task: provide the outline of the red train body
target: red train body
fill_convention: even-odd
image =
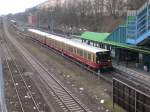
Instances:
[[[110,51],[104,49],[98,48],[91,46],[76,42],[73,41],[62,37],[50,34],[33,29],[29,29],[28,31],[31,37],[36,40],[48,46],[49,47],[54,49],[62,53],[67,56],[72,58],[77,61],[82,63],[82,64],[86,65],[95,70],[98,70],[106,68],[112,68],[112,65],[110,55]]]

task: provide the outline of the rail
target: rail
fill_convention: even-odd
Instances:
[[[49,84],[49,88],[47,88],[51,90],[56,93],[54,94],[58,96],[56,97],[59,98],[62,103],[65,104],[66,109],[71,112],[76,111],[91,112],[93,112],[89,110],[84,104],[80,102],[80,100],[76,97],[65,87],[64,86],[53,74],[48,71],[48,69],[43,66],[32,54],[19,43],[13,38],[12,37],[9,33],[6,27],[7,27],[5,23],[5,25],[4,28],[8,38],[16,48],[22,55],[26,61],[28,61],[39,74],[41,78],[41,80],[43,80],[48,86]],[[67,99],[69,100],[64,100]]]

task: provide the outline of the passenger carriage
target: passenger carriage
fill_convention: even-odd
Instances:
[[[67,39],[62,37],[50,34],[37,30],[33,29],[29,29],[28,31],[31,36],[31,37],[48,46],[62,53],[67,56],[72,58],[77,61],[78,61],[91,68],[95,70],[98,70],[106,68],[112,68],[111,58],[110,55],[110,51],[103,49],[95,47],[85,44],[84,44]]]

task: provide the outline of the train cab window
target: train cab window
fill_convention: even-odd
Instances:
[[[110,53],[110,51],[105,51],[107,52],[100,52],[96,53],[96,62],[99,63],[105,61],[103,62],[110,60],[111,60]]]

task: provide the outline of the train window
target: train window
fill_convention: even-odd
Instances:
[[[78,49],[74,48],[74,54],[76,54],[76,50]]]
[[[57,46],[57,41],[55,39],[55,46]]]
[[[84,51],[80,50],[80,56],[83,56],[83,52]]]
[[[88,59],[87,58],[87,53],[88,52],[84,51],[84,58]]]
[[[77,54],[80,55],[80,49],[77,49]]]
[[[98,64],[100,61],[106,61],[111,59],[110,56],[110,51],[106,51],[108,52],[100,52],[96,53],[97,55],[96,56],[96,60]]]
[[[72,47],[74,55],[75,53],[75,48],[73,47]]]
[[[95,62],[95,55],[93,53],[93,62]]]
[[[66,52],[66,44],[64,44],[64,49]]]
[[[91,60],[91,53],[88,53],[88,60]]]
[[[58,43],[59,42],[55,41],[56,45],[55,43],[56,47],[58,47]]]
[[[66,43],[66,50],[69,51],[69,47]]]
[[[62,44],[63,43],[59,42],[59,48],[62,49]]]
[[[71,45],[71,49],[70,47],[72,54],[73,52],[73,47]]]
[[[59,48],[63,48],[61,46],[61,42],[59,42]]]
[[[62,44],[62,48],[64,51],[65,47],[65,44],[63,42]]]
[[[54,41],[53,39],[54,45],[55,47],[56,44],[55,39]]]
[[[65,43],[65,49],[67,52],[67,45]]]
[[[78,56],[78,49],[76,47],[76,53]]]
[[[57,40],[56,43],[57,48],[59,48],[59,44]]]
[[[69,51],[72,52],[73,52],[73,50],[72,46],[69,46]]]
[[[68,50],[70,53],[70,46],[68,46]]]
[[[57,41],[55,41],[55,45],[57,48]]]
[[[93,61],[93,54],[91,54],[91,61]]]
[[[53,45],[54,44],[52,38],[51,41],[51,45]]]
[[[60,42],[57,42],[57,47],[60,48]]]

